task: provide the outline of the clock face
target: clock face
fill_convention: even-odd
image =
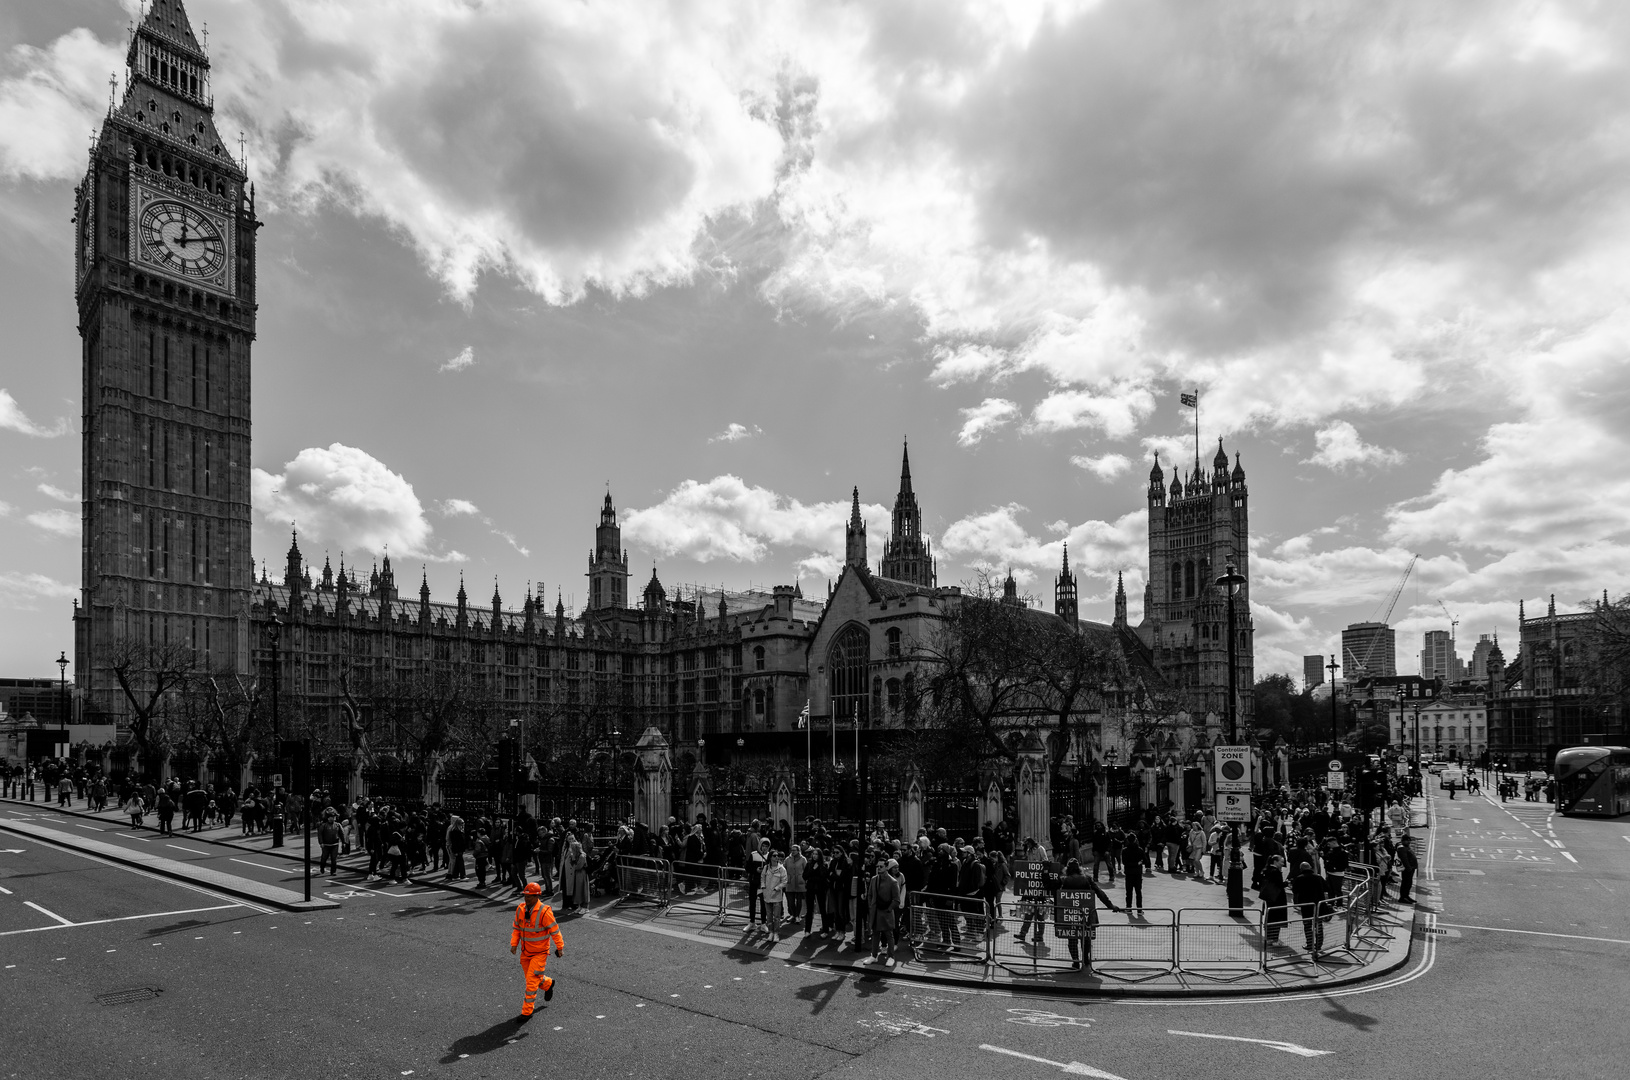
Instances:
[[[185,203],[172,200],[156,199],[143,205],[137,224],[137,230],[143,253],[148,259],[179,275],[210,280],[218,278],[224,269],[227,258],[226,244],[219,226],[212,217]]]

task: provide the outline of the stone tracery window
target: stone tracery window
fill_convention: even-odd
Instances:
[[[827,665],[829,674],[833,715],[840,722],[851,722],[857,715],[864,726],[869,713],[869,682],[870,634],[864,626],[853,624],[840,631],[829,648]]]

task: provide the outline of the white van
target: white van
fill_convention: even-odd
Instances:
[[[1452,787],[1462,789],[1466,787],[1464,770],[1460,766],[1454,765],[1449,765],[1439,774],[1440,788],[1446,790]]]

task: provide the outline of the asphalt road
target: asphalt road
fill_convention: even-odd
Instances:
[[[0,1076],[30,1077],[427,1077],[918,1077],[1104,1075],[1132,1080],[1249,1076],[1265,1078],[1442,1077],[1623,1077],[1629,1045],[1621,999],[1630,969],[1630,920],[1623,902],[1630,880],[1630,821],[1548,819],[1546,806],[1437,797],[1432,862],[1442,873],[1428,895],[1440,933],[1425,934],[1412,964],[1377,983],[1293,998],[1142,1002],[975,993],[807,969],[581,918],[563,921],[568,955],[549,964],[560,991],[527,1027],[513,1025],[522,989],[518,967],[507,951],[509,905],[433,893],[409,897],[352,897],[339,912],[270,914],[15,840],[1,839],[0,878],[0,974],[11,1032]],[[162,990],[156,998],[103,1006],[96,995],[143,986]],[[99,913],[126,921],[64,926],[25,906],[30,900],[76,925]]]
[[[137,829],[72,814],[58,813],[47,808],[0,804],[0,818],[11,817],[121,847],[300,892],[304,889],[303,835],[297,831],[287,834],[283,849],[250,852],[211,842],[210,834],[193,834],[179,830],[162,836],[151,825]],[[338,875],[326,875],[316,871],[320,852],[314,840],[313,853],[312,897],[363,903],[380,896],[395,899],[446,896],[445,891],[409,883],[400,885],[386,880],[365,881],[365,875],[344,863]],[[232,840],[231,831],[214,830],[214,835]]]

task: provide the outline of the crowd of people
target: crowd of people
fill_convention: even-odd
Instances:
[[[139,827],[151,816],[160,833],[172,832],[178,814],[183,831],[237,825],[249,837],[285,825],[298,831],[309,814],[323,869],[337,874],[341,854],[366,853],[366,878],[403,882],[415,873],[513,890],[517,896],[533,880],[568,913],[586,909],[594,892],[616,892],[616,860],[623,856],[651,856],[670,862],[680,894],[717,887],[727,866],[746,893],[748,922],[756,933],[798,933],[832,939],[892,965],[897,944],[909,932],[920,946],[953,951],[1003,931],[1003,915],[1019,923],[1018,940],[1040,946],[1060,888],[1087,896],[1089,925],[1096,925],[1098,905],[1142,914],[1147,876],[1162,873],[1217,885],[1231,913],[1244,914],[1248,887],[1265,908],[1266,937],[1273,946],[1294,919],[1302,921],[1306,948],[1315,955],[1323,949],[1323,924],[1335,910],[1352,862],[1371,864],[1401,902],[1410,903],[1416,855],[1408,841],[1407,776],[1395,779],[1385,807],[1361,814],[1350,801],[1320,789],[1272,791],[1257,799],[1249,822],[1220,822],[1209,812],[1144,811],[1117,825],[1058,817],[1045,837],[1020,837],[1012,820],[989,823],[966,837],[930,823],[909,838],[893,835],[884,822],[836,833],[819,821],[806,822],[796,843],[789,822],[756,821],[738,828],[702,817],[688,824],[672,818],[654,828],[632,819],[597,840],[591,823],[527,813],[462,816],[438,806],[366,798],[349,804],[322,790],[301,798],[281,788],[234,790],[223,784],[110,782],[92,770],[50,761],[39,767],[0,769],[0,789],[9,797],[81,801],[94,812],[114,803]],[[1074,963],[1090,964],[1091,932],[1079,956],[1071,938]],[[1017,880],[1027,868],[1026,880],[1042,884],[1021,892]]]

